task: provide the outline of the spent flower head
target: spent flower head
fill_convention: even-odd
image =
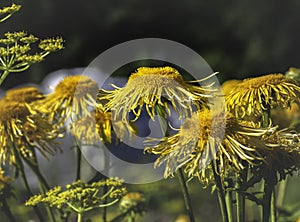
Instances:
[[[100,141],[111,143],[113,134],[122,142],[125,138],[130,138],[131,134],[137,132],[133,127],[127,128],[121,121],[112,123],[111,114],[110,112],[105,112],[101,104],[97,104],[95,108],[91,113],[91,115],[82,118],[78,120],[71,123],[71,133],[80,141],[90,144],[94,144]]]
[[[147,209],[147,202],[145,197],[142,193],[136,192],[131,192],[129,193],[128,193],[123,197],[122,198],[119,205],[120,206],[120,210],[124,213],[129,213],[133,212],[136,214],[143,214]]]
[[[271,149],[266,149],[260,150],[260,154],[263,156],[264,160],[261,164],[256,166],[254,169],[257,172],[255,173],[263,176],[267,178],[271,171],[276,172],[275,176],[280,175],[278,180],[285,179],[288,174],[292,175],[292,173],[299,170],[300,166],[300,154],[299,150],[300,140],[300,136],[299,132],[286,128],[286,129],[277,130],[270,134],[265,134],[262,138],[263,142]]]

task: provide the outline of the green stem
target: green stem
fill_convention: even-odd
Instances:
[[[243,193],[245,190],[243,188],[243,184],[247,182],[247,180],[248,168],[246,168],[238,175],[237,182],[237,186],[238,191],[236,192],[237,210],[237,222],[244,222],[245,220],[245,206],[246,200],[245,202],[245,197],[243,194]]]
[[[77,221],[78,222],[82,222],[82,213],[78,213],[77,216],[78,214]]]
[[[215,183],[217,188],[218,196],[219,203],[222,217],[222,221],[225,222],[229,222],[228,217],[227,208],[226,203],[224,190],[222,184],[221,179],[219,175],[216,171],[213,163],[212,165],[213,172]]]
[[[25,158],[24,159],[27,164],[35,174],[37,178],[38,179],[40,192],[43,194],[45,194],[50,188],[46,180],[42,174],[39,168],[37,159],[36,154],[34,149],[32,148],[31,150],[33,154],[32,161],[29,160]],[[45,207],[49,218],[51,222],[56,222],[56,221],[55,217],[51,208],[48,205]],[[65,214],[60,209],[59,211],[61,215]]]
[[[134,222],[135,220],[135,213],[136,212],[132,211],[131,210],[130,215],[128,218],[128,222]]]
[[[228,191],[225,195],[225,199],[228,213],[228,220],[229,222],[233,222],[233,214],[232,199],[232,191]]]
[[[54,215],[52,211],[48,205],[46,205],[46,211],[51,222],[56,222]],[[39,187],[40,191],[44,196],[46,192],[44,187],[42,183],[41,183],[39,179]]]
[[[285,194],[288,180],[288,176],[287,178],[279,183],[278,189],[277,200],[276,205],[279,209],[280,208],[283,206]]]
[[[237,210],[237,222],[244,222],[245,220],[245,199],[238,191],[236,194],[236,198],[237,204],[236,202]]]
[[[276,205],[276,196],[274,186],[273,188],[271,200],[271,222],[277,222],[277,218]]]
[[[274,172],[271,172],[267,178],[265,178],[264,190],[263,205],[263,222],[269,222],[270,218],[272,218],[276,220],[276,210],[274,206],[275,202],[275,197],[274,193],[275,181],[274,182],[275,176],[276,176]]]
[[[6,69],[1,75],[0,80],[0,86],[1,86],[4,80],[5,80],[9,73]]]
[[[34,195],[33,194],[28,183],[27,178],[25,172],[23,163],[19,153],[14,143],[11,140],[11,143],[13,150],[14,155],[16,159],[18,169],[20,170],[21,177],[23,181],[23,182],[28,194],[30,197]],[[43,217],[40,211],[37,206],[33,206],[33,211],[34,209],[35,213],[39,219],[40,221],[44,221]]]
[[[26,189],[30,197],[34,195],[33,194],[30,188],[25,174],[24,169],[20,169],[21,173],[21,176],[24,183]],[[43,217],[40,211],[37,206],[33,206],[33,208],[36,214],[40,221],[44,221]]]
[[[195,218],[193,212],[191,203],[188,191],[184,177],[184,175],[181,168],[179,168],[176,172],[181,188],[181,190],[183,194],[185,206],[187,212],[189,216],[190,222],[195,222]],[[166,122],[162,121],[165,120],[166,120],[166,112],[165,108],[161,105],[156,105],[156,113],[157,113],[159,117],[159,121],[162,132],[165,133],[165,136],[169,136],[169,131],[168,133]]]
[[[6,199],[4,197],[2,200],[2,209],[5,214],[9,220],[11,222],[16,222],[16,221],[12,213],[8,204],[7,203]]]
[[[105,150],[107,149],[103,149],[104,155],[104,175],[108,177],[109,175],[110,162],[110,158],[109,153]],[[107,222],[107,206],[104,206],[103,209],[103,214],[102,216],[103,222]],[[105,183],[105,185],[103,189],[103,194],[105,195],[108,191],[108,187]],[[107,204],[108,196],[109,195],[105,196],[104,201],[104,205]],[[107,146],[109,144],[106,144],[106,148]]]
[[[82,156],[79,144],[76,138],[75,139],[75,148],[76,162],[77,166],[76,167],[76,172],[75,181],[76,181],[80,180],[81,176],[81,162]]]
[[[190,222],[195,222],[195,218],[193,212],[191,203],[188,191],[184,177],[183,173],[181,168],[179,168],[176,172],[178,178],[180,183],[182,192],[183,194],[184,200],[186,211],[187,211],[189,216]]]

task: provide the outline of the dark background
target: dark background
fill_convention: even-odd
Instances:
[[[8,88],[21,83],[28,82],[39,83],[44,77],[48,73],[58,69],[80,67],[86,66],[98,55],[105,50],[117,44],[133,39],[150,37],[163,38],[179,42],[191,48],[201,55],[210,65],[213,70],[222,73],[218,77],[221,82],[227,79],[235,78],[240,79],[251,76],[256,76],[268,73],[279,72],[284,72],[291,66],[300,67],[299,53],[300,47],[299,41],[300,37],[299,25],[300,17],[300,1],[296,0],[282,1],[240,1],[234,0],[220,1],[188,0],[184,1],[176,0],[167,0],[163,1],[153,0],[149,1],[133,0],[87,0],[83,1],[59,0],[17,0],[13,2],[23,5],[22,9],[11,18],[0,25],[0,32],[2,36],[7,31],[13,31],[24,30],[42,38],[53,36],[62,36],[66,41],[64,50],[50,55],[40,64],[33,65],[27,72],[19,74],[11,74],[1,87]],[[1,1],[1,6],[9,5],[12,1]]]

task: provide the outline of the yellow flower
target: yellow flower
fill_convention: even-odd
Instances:
[[[47,94],[45,99],[34,104],[42,113],[49,113],[51,122],[57,118],[60,123],[64,123],[67,118],[71,117],[77,119],[79,119],[84,116],[89,115],[90,112],[89,107],[95,105],[95,100],[94,98],[97,93],[99,89],[97,83],[93,80],[87,76],[81,75],[77,75],[73,76],[69,76],[63,79],[55,88],[54,92],[48,95]]]
[[[228,80],[223,83],[221,87],[223,94],[226,95],[230,93],[230,92],[234,90],[234,89],[237,85],[237,84],[241,82],[241,80],[231,79],[233,80]]]
[[[300,140],[300,134],[297,132],[290,129],[284,129],[280,130],[277,130],[271,134],[267,134],[262,137],[266,145],[271,148],[259,151],[264,158],[264,163],[256,167],[257,169],[261,171],[261,175],[268,177],[270,171],[276,172],[280,175],[280,179],[285,179],[286,175],[294,173],[292,172],[300,169],[300,154],[299,150]]]
[[[102,141],[112,143],[112,134],[114,133],[119,140],[122,141],[126,138],[130,138],[130,137],[134,132],[136,135],[136,131],[134,127],[127,128],[121,121],[116,121],[112,123],[111,118],[111,112],[105,112],[101,104],[97,104],[96,109],[92,112],[92,114],[76,121],[72,122],[71,127],[71,132],[78,140],[83,141],[89,144],[93,144],[99,141]]]
[[[16,164],[19,158],[15,155],[20,155],[24,158],[30,159],[33,155],[34,149],[38,150],[46,157],[46,153],[54,154],[59,148],[57,142],[54,142],[56,138],[62,137],[61,130],[58,129],[56,125],[51,124],[37,111],[31,107],[31,102],[39,100],[42,96],[41,92],[37,89],[33,87],[24,87],[26,88],[21,88],[10,90],[7,93],[0,101],[0,145],[0,163],[4,165],[7,163],[11,165]]]
[[[154,164],[158,166],[164,163],[166,164],[165,177],[171,176],[178,168],[183,167],[190,177],[197,176],[203,182],[207,183],[211,173],[211,163],[222,178],[232,169],[239,171],[245,168],[246,164],[254,164],[261,159],[257,149],[260,148],[268,148],[258,139],[267,132],[274,131],[274,128],[266,129],[256,128],[250,122],[239,122],[231,114],[217,111],[212,111],[205,109],[193,114],[191,118],[187,118],[181,126],[179,132],[173,136],[162,139],[160,143],[152,147],[146,149],[145,151],[160,155]]]
[[[119,116],[121,121],[128,123],[127,116],[131,111],[135,116],[135,120],[139,117],[144,105],[149,116],[154,120],[156,106],[158,105],[163,106],[170,114],[170,105],[178,113],[180,118],[190,115],[193,109],[207,104],[207,97],[211,97],[211,95],[207,93],[213,91],[210,86],[202,87],[191,84],[184,81],[181,75],[176,69],[169,67],[157,67],[153,68],[145,67],[139,67],[135,73],[132,73],[125,87],[121,88],[115,86],[116,89],[112,91],[104,91],[106,94],[98,96],[98,100],[107,102],[105,108],[112,111],[112,117],[115,121]]]
[[[83,141],[89,144],[93,144],[98,141],[101,140],[99,141],[111,142],[112,132],[111,120],[111,116],[110,112],[104,112],[102,106],[98,105],[91,115],[84,117],[83,118],[76,121],[72,122],[71,128],[71,132],[78,140]]]
[[[230,94],[226,96],[226,102],[229,110],[233,113],[239,118],[243,118],[245,116],[261,116],[264,110],[277,107],[288,108],[294,102],[299,102],[299,98],[300,88],[294,80],[287,78],[281,74],[269,74],[261,77],[245,79],[235,87],[235,89]]]

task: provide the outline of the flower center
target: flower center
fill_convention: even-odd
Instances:
[[[1,106],[0,113],[0,120],[1,122],[10,121],[10,120],[15,118],[16,119],[24,118],[29,115],[31,114],[29,109],[28,106],[24,103],[17,102],[15,101],[11,101],[3,99],[1,99],[0,102],[0,108]]]
[[[276,85],[281,83],[284,81],[286,81],[286,79],[283,74],[271,74],[263,76],[254,78],[250,78],[243,80],[240,86],[244,88],[259,88],[264,85]]]
[[[65,78],[57,85],[55,89],[55,93],[62,95],[64,97],[72,97],[76,96],[74,94],[79,97],[83,97],[87,95],[88,94],[92,95],[96,95],[99,89],[98,86],[97,82],[86,76],[82,75],[78,75],[74,76],[69,76]]]
[[[183,81],[183,79],[180,73],[175,69],[171,67],[141,67],[137,69],[137,72],[131,74],[131,75],[129,78],[128,82],[132,81],[134,79],[141,78],[145,79],[145,83],[150,84],[146,82],[150,80],[150,79],[154,79],[163,78],[176,81],[180,83],[184,82]]]
[[[27,103],[43,98],[43,95],[40,90],[35,87],[21,87],[23,88],[19,88],[8,90],[4,98],[11,101],[22,102],[27,102]]]

